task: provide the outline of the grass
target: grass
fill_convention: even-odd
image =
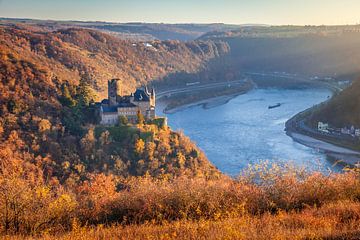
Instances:
[[[360,239],[360,204],[355,202],[347,201],[340,201],[342,202],[330,203],[318,208],[310,208],[306,209],[301,212],[280,212],[276,214],[265,214],[257,216],[247,215],[240,217],[221,220],[206,220],[192,221],[184,220],[161,224],[147,223],[139,225],[131,225],[127,226],[115,225],[107,227],[102,226],[92,227],[83,227],[73,226],[73,230],[69,233],[57,235],[47,235],[41,236],[41,239],[55,239],[68,240],[77,239],[81,240],[94,239],[182,239],[260,239],[268,240],[269,239]],[[21,236],[3,237],[3,239],[26,239]],[[27,239],[38,239],[35,237],[30,237]]]
[[[135,128],[131,126],[111,126],[107,127],[101,126],[97,126],[95,129],[95,135],[98,139],[102,132],[109,131],[110,135],[114,141],[121,142],[128,139],[131,139],[134,134],[138,134],[139,131]]]
[[[126,141],[133,139],[134,136],[137,135],[142,139],[146,141],[153,138],[153,131],[147,131],[139,129],[136,125],[134,125],[128,124],[130,125],[122,126],[96,126],[95,129],[95,138],[99,138],[102,132],[108,131],[109,132],[112,139],[113,140],[117,142],[121,142]],[[148,124],[152,124],[157,126],[157,124],[162,124],[163,119],[157,119],[153,121],[155,122],[151,122]]]

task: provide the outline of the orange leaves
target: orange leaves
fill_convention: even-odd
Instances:
[[[93,154],[96,141],[94,134],[94,128],[90,128],[87,133],[80,141],[81,149],[82,147],[83,152],[87,158],[93,156],[89,156]]]
[[[80,217],[93,222],[103,220],[104,216],[109,213],[108,205],[117,195],[114,179],[112,176],[107,176],[103,174],[92,174],[89,181],[85,181],[77,190],[78,196],[78,200],[80,204],[80,207],[79,211]]]
[[[50,130],[51,128],[51,124],[49,120],[45,119],[41,119],[38,125],[38,128],[41,133],[43,133]]]
[[[135,152],[139,155],[143,154],[145,147],[145,143],[142,139],[138,139],[137,141],[136,139],[135,146]]]

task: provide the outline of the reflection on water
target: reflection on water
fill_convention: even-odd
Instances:
[[[315,150],[295,142],[284,133],[285,122],[295,114],[327,99],[327,96],[331,95],[330,91],[322,89],[282,90],[276,89],[258,89],[232,99],[229,103],[208,109],[198,106],[189,108],[172,114],[167,114],[169,125],[174,129],[182,129],[206,154],[210,160],[222,171],[230,175],[236,175],[249,164],[253,164],[263,160],[267,160],[282,163],[291,161],[295,164],[309,169],[325,171],[329,168],[337,171],[341,168],[332,166],[333,161],[327,161],[327,156]],[[271,109],[267,106],[282,102],[281,107]],[[160,109],[158,115],[162,113]]]

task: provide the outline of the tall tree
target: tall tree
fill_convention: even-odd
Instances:
[[[96,97],[96,95],[91,87],[89,83],[89,76],[82,76],[80,83],[78,87],[77,94],[78,101],[81,106],[89,106],[90,104],[91,103],[95,101]]]

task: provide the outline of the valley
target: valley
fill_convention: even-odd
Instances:
[[[360,72],[359,26],[290,26],[202,24],[119,23],[19,19],[1,18],[0,26],[0,238],[19,239],[26,237],[37,239],[104,239],[142,239],[146,238],[175,239],[219,238],[238,239],[293,239],[299,236],[303,239],[358,236],[360,180],[354,151],[317,140],[288,128],[296,117],[307,111],[306,126],[314,130],[319,121],[338,126],[359,125],[359,83],[356,79]],[[303,125],[300,118],[292,127]]]

